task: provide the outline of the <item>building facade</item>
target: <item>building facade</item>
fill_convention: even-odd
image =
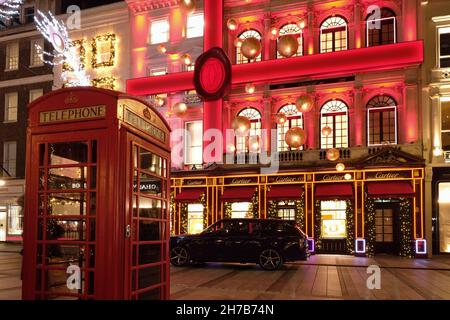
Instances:
[[[426,227],[428,238],[432,238],[432,244],[433,254],[450,253],[450,121],[450,88],[449,84],[450,58],[450,9],[447,1],[437,1],[422,2],[422,31],[425,44],[425,53],[426,59],[423,65],[422,76],[423,81],[422,96],[424,127],[424,157],[427,161],[426,174],[426,211],[433,223]]]
[[[34,22],[34,16],[37,10],[55,12],[56,1],[24,1],[19,14],[8,21],[0,22],[0,145],[0,161],[1,165],[0,180],[0,241],[20,241],[23,227],[23,215],[22,211],[24,187],[27,116],[26,106],[35,99],[52,90],[53,76],[51,67],[44,64],[34,45],[39,45],[47,48],[43,38],[36,29]]]
[[[130,77],[129,68],[130,63],[129,40],[129,34],[130,30],[128,8],[125,2],[121,1],[108,1],[113,3],[102,5],[98,4],[87,8],[82,7],[80,28],[70,29],[68,34],[78,50],[82,66],[86,73],[89,77],[93,86],[103,88],[121,91],[125,91],[125,81]],[[54,67],[54,84],[55,88],[61,88],[65,85],[63,80],[61,74],[66,67],[65,65],[59,65]],[[68,16],[62,16],[58,18],[64,19]]]
[[[159,0],[150,1],[128,0],[131,16],[132,78],[147,77],[147,84],[167,83],[166,90],[157,92],[144,88],[139,92],[153,102],[167,118],[173,130],[182,129],[184,136],[172,136],[173,157],[183,158],[172,170],[172,233],[200,232],[208,225],[223,217],[274,217],[296,220],[309,236],[312,250],[318,252],[360,254],[390,253],[405,256],[425,256],[427,252],[425,228],[431,221],[426,220],[424,206],[424,160],[422,156],[422,120],[420,114],[420,66],[423,60],[423,44],[418,38],[417,16],[421,5],[420,1],[372,1],[368,0],[316,1],[250,1],[224,0],[223,19],[219,17],[216,25],[201,30],[201,17],[205,15],[202,1],[197,1],[195,10],[188,13],[175,2]],[[206,35],[222,25],[222,46],[233,64],[233,85],[222,101],[222,107],[216,115],[205,112],[206,106],[191,88],[167,81],[172,73],[185,72],[187,77],[194,68],[193,63],[203,51],[202,45]],[[239,116],[250,120],[246,132],[223,142],[223,161],[206,161],[203,152],[209,148],[202,137],[211,127],[211,117],[221,117],[215,126],[225,137]],[[301,127],[307,137],[300,147],[292,148],[286,142],[286,134],[293,127]],[[288,36],[296,41],[295,52],[286,57],[284,40]],[[250,59],[244,44],[248,38],[259,50]],[[275,173],[263,170],[276,163],[279,168]],[[273,156],[268,163],[261,160],[266,152]],[[299,101],[310,101],[302,111]],[[238,65],[255,64],[253,69]],[[242,74],[242,70],[252,70],[252,74]],[[205,23],[214,23],[206,16]]]

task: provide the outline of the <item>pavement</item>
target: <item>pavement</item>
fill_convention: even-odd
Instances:
[[[171,267],[171,299],[180,300],[242,300],[271,300],[352,299],[387,299],[450,300],[450,256],[436,256],[431,259],[408,259],[392,256],[378,256],[374,258],[363,258],[340,255],[315,255],[305,262],[286,263],[280,270],[270,272],[261,270],[258,266],[251,264],[227,264],[211,263],[195,266],[179,268]],[[21,298],[21,287],[20,272],[21,264],[20,245],[0,244],[0,300],[15,300]],[[367,284],[368,275],[367,266],[380,266],[380,289],[368,289]]]

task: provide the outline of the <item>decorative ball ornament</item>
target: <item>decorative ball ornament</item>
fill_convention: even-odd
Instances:
[[[323,136],[327,137],[331,135],[332,133],[332,128],[328,126],[324,126],[326,127],[323,127],[321,131]]]
[[[256,88],[254,84],[252,83],[250,83],[246,85],[245,88],[246,93],[251,94],[253,94],[255,92]]]
[[[304,20],[300,20],[297,24],[297,25],[300,29],[304,29],[305,27],[305,21]]]
[[[344,180],[348,180],[347,181],[352,179],[352,175],[350,173],[346,173],[348,174],[345,174],[344,178],[346,179]]]
[[[162,54],[165,54],[167,51],[167,49],[165,45],[163,44],[161,44],[157,46],[157,51]]]
[[[251,136],[253,137],[249,137],[248,142],[248,149],[252,152],[258,152],[260,148],[260,145],[259,136]]]
[[[275,120],[277,124],[281,125],[286,123],[287,121],[287,116],[283,113],[277,113],[275,116]]]
[[[278,37],[279,33],[279,29],[276,27],[272,27],[270,30],[270,36],[272,40],[276,40]]]
[[[228,18],[227,25],[228,29],[234,31],[232,30],[236,30],[238,26],[238,24],[236,20],[232,18],[230,18],[229,20]]]
[[[190,55],[188,54],[183,54],[181,57],[182,62],[187,66],[191,65],[192,63],[192,59]]]
[[[175,115],[179,116],[183,116],[185,114],[187,110],[187,106],[186,104],[182,102],[178,102],[172,107],[172,111]]]
[[[290,147],[296,149],[300,148],[305,142],[306,140],[306,135],[303,129],[299,127],[294,127],[290,129],[286,133],[285,137],[285,141],[288,145]]]
[[[345,169],[345,164],[341,163],[338,163],[336,166],[336,170],[339,172],[343,172]]]
[[[313,107],[314,103],[313,99],[309,96],[307,95],[303,95],[299,97],[296,102],[296,106],[298,111],[303,113],[311,111]]]
[[[157,106],[162,107],[165,103],[165,99],[161,97],[157,97],[155,101],[157,105]]]
[[[236,151],[236,148],[234,144],[231,144],[227,145],[227,151],[228,153],[232,153]]]
[[[328,149],[326,153],[326,158],[330,161],[335,161],[339,159],[340,155],[340,151],[334,148],[330,148],[332,149]]]
[[[242,39],[238,38],[236,38],[233,43],[235,47],[240,48],[241,48],[243,43]]]
[[[186,14],[190,14],[194,12],[195,10],[196,5],[196,1],[194,0],[180,0],[180,7]]]
[[[246,117],[242,116],[238,116],[232,120],[232,127],[236,134],[241,135],[245,135],[250,129],[251,124],[249,119]]]
[[[279,54],[286,58],[291,57],[297,53],[299,45],[297,40],[291,35],[282,35],[278,40],[277,49],[279,53]]]
[[[241,53],[248,59],[254,59],[260,54],[262,49],[261,43],[262,42],[254,37],[250,37],[243,40],[241,48]]]

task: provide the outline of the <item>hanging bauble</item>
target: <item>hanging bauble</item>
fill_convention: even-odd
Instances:
[[[301,21],[298,21],[297,25],[300,29],[304,29],[305,27],[305,21],[303,20],[299,20]]]
[[[280,112],[275,115],[275,120],[277,124],[282,125],[286,123],[287,121],[287,117],[284,113]]]
[[[157,51],[162,54],[166,53],[167,51],[167,49],[165,45],[163,44],[161,44],[157,46]]]
[[[236,30],[238,26],[238,24],[236,20],[232,18],[229,18],[227,22],[227,26],[229,30]]]
[[[179,116],[183,116],[187,110],[187,106],[186,104],[182,102],[178,102],[172,107],[172,111],[175,115]]]
[[[346,174],[345,174],[344,178],[346,179],[344,180],[348,180],[347,181],[352,179],[352,175],[348,173]]]
[[[251,94],[253,94],[255,92],[256,88],[254,84],[252,83],[250,83],[246,85],[245,88],[246,93]]]
[[[343,172],[345,169],[345,164],[343,163],[338,163],[336,166],[336,170],[339,172]]]
[[[250,37],[243,40],[241,48],[241,53],[248,59],[254,59],[260,55],[262,49],[261,42],[261,41],[257,39],[254,37]]]
[[[248,140],[248,149],[252,152],[258,152],[260,148],[260,145],[259,136],[250,136]]]
[[[181,56],[181,61],[187,66],[191,65],[192,63],[192,59],[190,55],[186,53]]]
[[[286,133],[285,137],[285,141],[289,147],[296,149],[300,148],[306,141],[306,135],[303,129],[299,127],[294,127],[290,129]]]
[[[311,111],[313,107],[314,103],[313,99],[308,95],[303,95],[299,97],[296,102],[296,106],[298,111],[303,113]]]
[[[279,37],[278,41],[277,48],[279,54],[286,58],[291,57],[297,53],[299,45],[297,39],[292,35],[282,35],[284,36]]]
[[[235,131],[237,135],[244,135],[249,131],[250,127],[251,124],[249,119],[246,117],[242,116],[238,116],[232,120],[232,127],[234,131]]]
[[[190,14],[194,12],[195,10],[196,4],[195,0],[180,0],[180,7],[186,14]]]
[[[272,27],[270,30],[270,36],[272,40],[276,40],[278,37],[279,33],[279,29],[276,27]]]
[[[335,161],[339,159],[340,155],[340,153],[338,149],[332,148],[330,149],[328,149],[326,153],[326,158],[330,161]]]
[[[332,128],[328,126],[324,126],[326,127],[323,127],[321,131],[323,136],[326,137],[330,136],[332,133]]]
[[[227,152],[230,153],[234,153],[236,150],[236,148],[234,144],[228,144],[226,150],[227,148]]]

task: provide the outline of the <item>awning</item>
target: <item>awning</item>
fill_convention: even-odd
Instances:
[[[319,199],[347,199],[353,197],[353,189],[352,184],[348,183],[328,183],[326,184],[320,184],[316,185],[315,190],[315,197]]]
[[[180,202],[198,202],[200,197],[205,191],[205,189],[199,188],[184,188],[184,190],[180,193],[175,196],[175,201]]]
[[[256,186],[250,187],[245,187],[241,186],[243,187],[227,187],[224,191],[221,197],[222,202],[250,202],[252,198],[256,191]]]
[[[300,185],[275,185],[270,187],[270,189],[267,194],[267,199],[270,200],[289,200],[300,199],[303,193],[303,187]]]
[[[398,181],[394,182],[373,182],[367,183],[368,197],[385,198],[414,197],[415,193],[412,186],[410,182],[406,181]]]

